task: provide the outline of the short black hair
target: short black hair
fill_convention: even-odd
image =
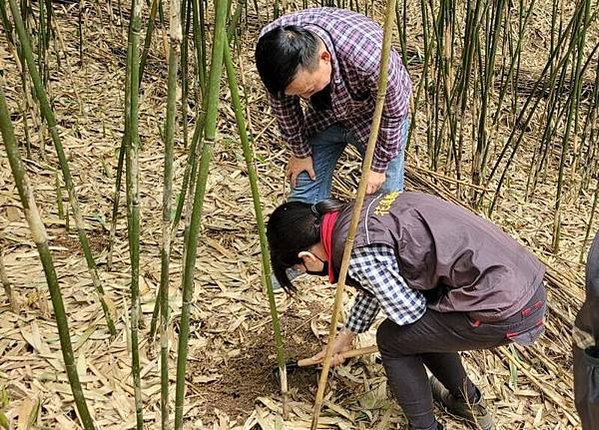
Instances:
[[[293,80],[300,67],[313,70],[317,63],[317,58],[319,47],[318,37],[304,28],[294,25],[276,27],[263,35],[258,41],[255,53],[256,66],[261,79],[268,91],[273,94],[281,94]]]
[[[287,293],[293,293],[296,289],[287,276],[287,269],[303,262],[298,256],[301,251],[306,251],[321,241],[320,232],[321,219],[324,214],[340,210],[346,205],[338,200],[328,199],[313,205],[301,202],[287,202],[278,207],[269,218],[267,225],[267,236],[270,252],[273,274]]]

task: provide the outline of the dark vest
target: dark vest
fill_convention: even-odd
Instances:
[[[529,301],[544,277],[545,268],[532,254],[492,223],[463,208],[430,195],[413,192],[403,192],[370,197],[365,200],[355,238],[354,248],[376,244],[386,244],[395,250],[401,274],[411,288],[422,291],[427,298],[429,308],[442,312],[466,312],[474,319],[486,322],[501,321],[516,313]],[[333,267],[337,272],[341,266],[342,256],[351,221],[353,205],[348,205],[340,214],[333,231]]]
[[[587,258],[586,269],[586,298],[581,308],[576,317],[575,323],[578,328],[594,336],[596,344],[599,345],[599,231],[592,244]]]

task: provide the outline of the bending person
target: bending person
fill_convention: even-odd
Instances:
[[[349,348],[355,336],[369,329],[380,308],[388,318],[378,327],[377,340],[391,389],[407,417],[412,430],[433,430],[442,428],[433,415],[433,396],[449,412],[484,430],[494,429],[493,418],[487,409],[481,392],[467,376],[458,351],[486,349],[514,342],[529,346],[543,331],[546,293],[543,282],[545,269],[537,259],[493,224],[464,209],[435,197],[420,193],[406,192],[367,197],[361,216],[348,271],[348,284],[358,288],[359,292],[346,325],[334,340],[333,366],[341,363],[338,353]],[[288,293],[296,290],[287,275],[287,269],[292,268],[311,274],[328,276],[332,283],[336,283],[354,205],[328,200],[313,205],[299,202],[288,202],[278,207],[270,217],[267,231],[274,274]],[[424,365],[435,375],[429,383]],[[315,358],[324,360],[324,348]]]
[[[574,374],[575,402],[577,410],[581,418],[583,430],[594,430],[599,428],[599,232],[593,242],[588,256],[586,268],[586,299],[575,320],[573,353],[574,357]]]

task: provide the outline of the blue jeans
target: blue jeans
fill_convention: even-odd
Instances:
[[[309,142],[312,148],[313,167],[317,178],[313,181],[306,172],[301,172],[297,179],[297,186],[291,188],[291,192],[288,200],[314,203],[330,198],[333,173],[338,160],[348,143],[355,146],[363,157],[366,149],[364,144],[358,143],[353,134],[343,127],[338,125],[334,125],[310,138]],[[386,180],[379,192],[384,193],[403,190],[404,176],[404,150],[398,156],[391,160],[386,171]],[[406,120],[403,125],[405,139],[407,140],[409,120]],[[405,148],[405,140],[401,146]]]

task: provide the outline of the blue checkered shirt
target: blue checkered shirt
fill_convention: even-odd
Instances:
[[[353,332],[362,333],[368,330],[372,324],[380,308],[390,320],[399,325],[407,325],[420,319],[426,311],[426,300],[422,293],[409,287],[401,275],[398,263],[393,248],[386,245],[371,245],[354,249],[348,270],[349,276],[358,282],[370,295],[360,291],[352,308],[346,327]]]

